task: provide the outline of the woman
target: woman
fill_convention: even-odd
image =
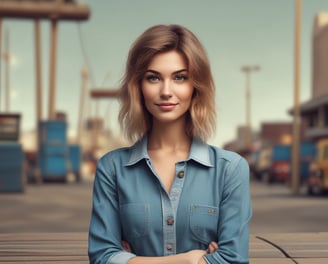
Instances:
[[[91,263],[135,264],[160,263],[194,264],[209,263],[248,263],[249,222],[251,215],[251,206],[249,188],[249,170],[247,162],[237,154],[204,143],[215,131],[215,118],[214,85],[206,52],[194,34],[184,27],[177,25],[157,25],[146,30],[133,44],[128,55],[125,75],[121,87],[121,107],[119,115],[120,124],[127,137],[135,142],[132,146],[111,151],[99,160],[94,183],[93,206],[89,234],[89,257]]]

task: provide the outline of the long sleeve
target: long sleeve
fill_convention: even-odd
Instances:
[[[211,254],[207,254],[205,257],[208,263],[213,264],[244,264],[249,263],[248,251],[249,249],[249,223],[252,214],[251,205],[249,179],[249,166],[245,159],[241,158],[231,164],[225,175],[225,181],[221,204],[219,209],[220,211],[220,216],[218,230],[218,237],[219,249],[215,252]]]
[[[111,166],[111,161],[108,156],[101,159],[98,163],[95,177],[93,193],[93,202],[90,226],[89,231],[89,246],[88,251],[90,263],[98,264],[102,263],[111,264],[126,264],[129,259],[135,256],[134,254],[124,251],[121,245],[121,229],[117,191],[116,186],[116,175],[110,170]]]

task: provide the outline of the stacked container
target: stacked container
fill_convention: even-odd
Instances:
[[[69,152],[66,135],[67,131],[67,125],[66,121],[62,120],[48,120],[46,121],[40,121],[39,126],[39,165],[41,173],[42,180],[47,181],[67,181],[67,174],[69,163]]]
[[[24,156],[22,147],[20,143],[18,143],[19,138],[20,126],[20,114],[10,113],[1,113],[0,116],[0,192],[22,192],[24,189],[24,185],[25,181],[23,176],[23,172]]]
[[[69,145],[69,156],[70,166],[70,170],[75,176],[76,181],[79,182],[81,179],[81,174],[80,170],[81,164],[81,149],[80,145],[76,144],[71,144],[73,145]]]

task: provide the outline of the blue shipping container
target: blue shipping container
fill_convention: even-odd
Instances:
[[[52,180],[58,180],[65,181],[66,179],[67,171],[68,163],[67,165],[68,159],[68,158],[67,154],[62,153],[64,154],[51,155],[44,153],[39,152],[39,157],[40,167],[42,179],[47,180],[47,179]]]
[[[67,172],[68,171],[69,153],[66,134],[67,134],[67,123],[63,120],[48,120],[46,121],[41,121],[39,124],[39,156],[38,160],[42,179],[47,180],[66,180]]]
[[[316,152],[316,148],[314,142],[310,141],[305,141],[301,143],[300,148],[300,170],[301,182],[305,182],[307,179],[309,175],[309,169],[311,161],[315,158]]]
[[[272,156],[272,161],[290,161],[291,154],[291,150],[290,145],[276,145],[273,147]]]
[[[69,161],[70,159],[71,168],[72,172],[77,173],[77,172],[79,173],[80,172],[81,160],[81,149],[80,145],[69,145]]]
[[[314,142],[310,141],[304,141],[300,143],[300,161],[300,176],[301,182],[303,182],[307,179],[309,172],[309,168],[311,160],[312,161],[316,154],[316,150]],[[273,161],[287,161],[291,162],[292,150],[292,149],[291,145],[277,145],[273,147],[272,160]]]
[[[0,145],[0,192],[20,192],[24,191],[23,168],[24,156],[21,144],[13,142],[1,142]]]
[[[65,121],[61,120],[49,120],[45,121],[40,121],[39,126],[39,141],[41,145],[44,144],[60,144],[67,145],[67,135],[66,137],[67,129],[67,124]]]

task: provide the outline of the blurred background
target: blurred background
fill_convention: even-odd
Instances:
[[[328,53],[328,0],[246,0],[204,0],[151,1],[77,0],[0,0],[0,210],[0,232],[31,231],[87,231],[91,204],[92,183],[97,159],[109,150],[129,144],[121,135],[117,120],[118,109],[117,92],[130,45],[145,29],[155,24],[182,24],[198,35],[208,53],[216,86],[216,97],[218,117],[218,131],[209,143],[240,153],[248,160],[251,170],[251,183],[254,211],[252,226],[253,232],[283,232],[326,231],[328,203],[326,193],[328,189]],[[285,225],[275,225],[282,217]]]

